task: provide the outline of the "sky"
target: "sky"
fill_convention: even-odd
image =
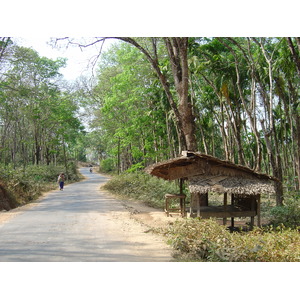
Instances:
[[[40,56],[44,56],[51,59],[55,59],[59,57],[67,58],[67,66],[59,71],[63,74],[65,80],[72,81],[76,80],[79,76],[89,76],[95,71],[95,67],[93,68],[94,62],[100,50],[101,44],[91,46],[84,48],[80,48],[77,46],[72,46],[66,47],[66,42],[62,41],[58,43],[59,47],[52,47],[50,42],[52,37],[40,37],[14,37],[13,39],[18,45],[34,49],[38,52]],[[112,40],[107,40],[104,44],[102,51],[106,51],[109,47],[114,41]]]
[[[42,56],[50,58],[64,57],[68,58],[67,68],[60,70],[67,80],[74,80],[82,74],[88,74],[87,69],[91,59],[98,54],[97,46],[86,48],[82,51],[78,48],[54,49],[47,44],[51,37],[68,36],[78,37],[107,36],[129,36],[133,37],[154,36],[279,36],[299,36],[298,5],[295,0],[285,0],[284,3],[270,0],[253,0],[249,2],[237,0],[221,0],[209,1],[187,0],[184,4],[179,0],[153,0],[150,5],[141,5],[138,0],[121,1],[121,0],[102,1],[86,0],[77,4],[68,0],[54,0],[41,6],[37,0],[22,1],[11,0],[5,1],[1,8],[3,12],[0,19],[0,36],[22,37],[24,46],[33,48]]]

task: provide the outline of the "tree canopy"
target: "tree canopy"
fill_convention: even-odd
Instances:
[[[33,50],[15,45],[10,38],[0,38],[0,122],[0,159],[2,164],[25,165],[31,163],[38,164],[43,163],[48,164],[71,157],[83,159],[88,151],[98,158],[105,169],[121,172],[142,169],[150,164],[180,155],[182,150],[197,151],[249,167],[259,172],[265,172],[278,178],[277,191],[277,204],[281,204],[284,188],[298,190],[300,186],[300,124],[299,103],[300,39],[291,37],[282,38],[278,37],[249,38],[237,37],[205,38],[201,37],[179,38],[174,37],[156,38],[152,37],[142,38],[122,37],[102,55],[97,68],[97,73],[92,85],[83,77],[72,89],[62,85],[59,70],[66,64],[64,59],[53,60],[40,56]],[[89,116],[89,132],[84,131],[83,120],[80,115]],[[96,38],[91,44],[102,42],[107,38]]]
[[[15,45],[11,45],[10,49],[3,49],[0,63],[3,68],[0,79],[0,127],[0,160],[3,165],[11,164],[15,167],[22,165],[25,167],[29,164],[45,164],[56,163],[58,159],[64,162],[65,158],[62,150],[68,148],[71,152],[71,147],[76,141],[83,128],[80,121],[76,115],[78,108],[77,104],[70,94],[61,84],[61,76],[58,70],[65,66],[65,59],[52,60],[45,57],[40,57],[36,51]]]
[[[119,42],[104,55],[98,70],[97,83],[92,92],[97,104],[94,108],[94,119],[92,125],[102,141],[105,154],[112,159],[120,170],[142,168],[151,163],[180,154],[181,150],[189,148],[243,165],[275,176],[287,187],[299,189],[299,166],[300,134],[299,111],[299,58],[300,44],[298,38],[195,38],[186,39],[174,38],[118,38],[126,43]],[[282,202],[283,185],[277,184],[277,204]]]

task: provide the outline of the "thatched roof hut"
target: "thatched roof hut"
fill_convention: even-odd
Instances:
[[[168,180],[173,180],[182,178],[189,180],[189,186],[190,192],[206,193],[212,191],[212,192],[246,194],[251,195],[265,193],[271,193],[275,192],[274,187],[274,183],[277,179],[266,174],[258,173],[247,167],[235,164],[229,161],[221,160],[215,157],[195,152],[184,151],[182,156],[152,165],[145,169],[146,172],[152,175]]]
[[[191,196],[190,216],[195,215],[205,217],[222,217],[225,225],[226,223],[226,218],[231,216],[233,228],[234,222],[234,217],[251,217],[251,223],[253,226],[254,216],[257,216],[257,222],[260,226],[260,195],[264,193],[274,193],[275,189],[274,184],[277,179],[266,174],[259,173],[247,167],[235,164],[231,162],[219,159],[215,157],[203,154],[197,152],[183,151],[182,156],[152,165],[145,169],[146,173],[168,180],[182,179],[187,180]],[[224,194],[224,202],[222,207],[208,207],[208,192],[215,192]],[[227,194],[231,194],[231,205],[227,206]],[[180,194],[168,196],[172,197],[182,197],[182,185],[180,189]],[[186,205],[181,201],[181,215]],[[166,211],[168,215],[168,200],[166,197]]]

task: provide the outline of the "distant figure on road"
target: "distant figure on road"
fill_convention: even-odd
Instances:
[[[90,168],[90,173],[92,173],[92,168]]]
[[[59,184],[60,190],[63,190],[64,186],[64,184],[65,178],[64,173],[60,173],[59,177],[58,178],[57,183]]]

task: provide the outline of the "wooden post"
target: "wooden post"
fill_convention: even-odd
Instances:
[[[208,206],[208,193],[202,194],[198,192],[194,193],[191,193],[191,210],[190,208],[191,217],[195,217],[194,216],[200,217],[201,213],[201,206]],[[196,214],[194,214],[194,211],[196,211]]]
[[[167,195],[165,195],[165,211],[167,215],[168,218],[169,216],[169,205]]]
[[[201,215],[201,206],[203,205],[202,202],[205,201],[206,203],[206,199],[204,200],[202,199],[206,198],[206,194],[199,194],[198,192],[197,197],[197,217],[199,217],[200,219]]]
[[[191,193],[191,204],[190,209],[191,217],[196,217],[194,216],[200,217],[200,206],[201,198],[201,194],[197,192],[198,193]],[[194,212],[195,211],[197,212]]]
[[[224,193],[224,197],[223,201],[224,205],[224,211],[227,211],[227,193]],[[223,225],[226,225],[227,223],[227,219],[225,216],[223,219]]]
[[[197,217],[200,217],[200,197],[197,197],[197,203],[196,201],[197,205]]]
[[[260,195],[258,195],[257,200],[257,226],[260,227],[261,225],[261,212],[260,214],[261,206],[261,200]]]
[[[234,194],[231,194],[231,200],[232,212],[234,208]],[[234,217],[231,217],[231,226],[233,230],[234,227]]]
[[[255,209],[256,197],[252,199],[251,200],[251,210],[252,212],[256,210]],[[250,226],[252,230],[254,226],[254,216],[251,216],[251,219]]]
[[[183,178],[180,178],[180,194],[183,194],[183,180],[184,182]]]
[[[190,208],[190,217],[194,217],[195,216],[193,211],[195,203],[195,193],[191,193]]]
[[[185,217],[186,215],[185,202],[185,198],[180,198],[180,205],[181,213],[182,217]],[[183,185],[184,179],[182,178],[180,178],[180,194],[183,195]]]

